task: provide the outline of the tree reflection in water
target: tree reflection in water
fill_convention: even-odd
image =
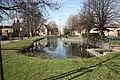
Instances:
[[[59,59],[72,58],[78,57],[83,58],[87,58],[91,57],[90,54],[85,50],[88,48],[93,48],[93,47],[87,44],[73,43],[69,43],[71,44],[64,42],[61,38],[53,37],[48,37],[50,38],[43,39],[43,43],[41,40],[40,43],[41,44],[37,45],[38,47],[41,46],[42,48],[43,49],[37,51],[40,52],[45,52],[43,53],[50,57],[55,59]],[[40,45],[42,44],[47,44],[45,45]]]

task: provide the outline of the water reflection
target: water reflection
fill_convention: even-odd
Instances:
[[[44,52],[44,54],[52,58],[57,59],[74,58],[77,57],[85,58],[84,57],[86,58],[91,57],[89,53],[88,54],[86,50],[87,46],[89,48],[92,46],[84,45],[83,45],[79,43],[70,43],[64,42],[61,38],[53,37],[51,38],[47,38],[40,41],[38,42],[41,44],[37,45],[37,49],[34,49],[35,51],[40,52]]]

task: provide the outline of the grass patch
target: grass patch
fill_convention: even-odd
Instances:
[[[4,50],[3,53],[3,62],[4,72],[5,80],[44,80],[42,79],[47,80],[83,80],[119,80],[120,78],[120,54],[118,53],[113,53],[102,57],[96,58],[82,58],[84,59],[78,58],[74,59],[58,60],[53,60],[37,58],[25,56],[21,54],[18,54],[17,51],[13,50]],[[33,39],[29,40],[25,40],[30,42],[27,42],[29,43],[22,41],[16,42],[19,43],[20,43],[26,46],[27,45],[32,41],[35,39],[31,40]],[[15,43],[12,43],[12,44],[17,46],[19,50],[20,46]],[[11,46],[12,48],[12,45]]]
[[[110,54],[112,55],[102,57],[98,59],[99,58],[81,59],[75,59],[57,60],[50,60],[31,57],[28,57],[20,54],[16,54],[16,51],[3,51],[3,60],[4,68],[5,80],[44,80],[42,79],[51,80],[58,80],[56,79],[65,80],[71,79],[76,80],[119,80],[120,78],[120,63],[119,65],[120,59],[120,54]]]
[[[40,37],[38,36],[36,37],[30,38],[28,39],[15,42],[8,43],[6,44],[2,44],[1,47],[2,49],[6,49],[11,50],[16,49],[17,50],[29,45],[30,45],[30,42],[31,44],[34,40],[39,39],[44,37]]]
[[[120,45],[120,40],[113,40],[115,41],[111,41],[111,43],[116,45]]]

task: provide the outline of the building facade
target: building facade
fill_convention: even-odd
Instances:
[[[3,35],[9,37],[15,37],[26,36],[27,32],[24,27],[20,24],[19,20],[17,19],[16,21],[15,19],[12,25],[8,25],[6,26],[4,25],[0,26],[0,35]]]

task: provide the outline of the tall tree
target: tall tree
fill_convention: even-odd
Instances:
[[[86,19],[91,16],[93,25],[94,27],[98,28],[98,29],[100,32],[102,39],[104,36],[104,31],[103,33],[105,26],[106,25],[114,21],[117,21],[118,19],[119,17],[120,19],[119,15],[120,11],[118,7],[119,0],[87,0],[84,5],[85,5],[88,10],[89,8],[89,10],[85,12],[88,13],[90,12],[90,14],[87,14],[88,16]],[[89,18],[88,20],[90,20]]]
[[[81,32],[83,29],[82,25],[80,23],[81,19],[80,21],[80,16],[77,14],[73,15],[68,17],[70,18],[68,18],[66,26],[71,29],[71,32],[75,31],[75,30],[79,32]]]
[[[85,30],[85,34],[86,32],[88,36],[90,31],[90,30],[95,27],[96,27],[95,24],[97,23],[94,22],[95,16],[91,10],[90,5],[89,6],[86,2],[85,4],[84,2],[82,10],[80,10],[82,11],[78,13],[79,17],[79,24],[82,30]]]
[[[44,15],[46,13],[48,8],[55,10],[59,9],[60,7],[60,5],[57,1],[53,0],[1,0],[0,3],[0,14],[5,14],[6,16],[6,14],[9,15],[7,14],[11,15],[9,13],[10,11],[14,11],[18,12],[21,11],[21,13],[23,9],[26,10],[26,5],[32,8],[33,8],[33,6],[37,5],[37,7],[38,7],[40,11],[44,12]],[[0,16],[1,17],[3,18],[3,16],[1,15]]]
[[[44,17],[45,17],[48,12],[48,10],[47,12],[48,8],[53,9],[51,10],[56,10],[60,8],[60,4],[58,4],[58,2],[54,0],[2,0],[0,6],[0,14],[4,14],[2,15],[0,15],[0,19],[2,20],[5,16],[6,14],[8,17],[13,16],[16,14],[18,15],[15,16],[22,16],[24,22],[23,22],[26,26],[27,29],[28,27],[28,36],[30,32],[31,33],[33,34],[33,31],[36,36],[36,31],[37,27],[39,24],[40,20]],[[9,13],[12,12],[12,15]],[[14,12],[15,14],[13,14]]]
[[[58,26],[55,21],[50,21],[49,23],[48,21],[49,29],[50,30],[51,30],[52,35],[55,35],[56,31],[58,31]]]

